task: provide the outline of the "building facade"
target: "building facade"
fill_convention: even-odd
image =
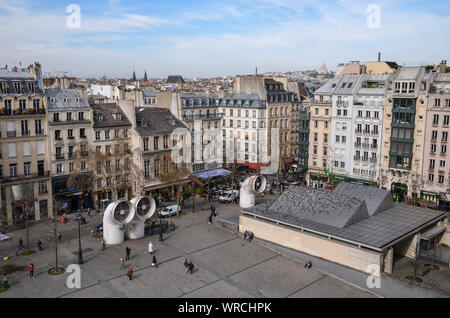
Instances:
[[[1,197],[2,225],[9,225],[19,223],[27,214],[30,219],[40,220],[51,216],[53,210],[52,191],[50,175],[50,168],[47,139],[48,130],[47,121],[47,103],[44,97],[41,68],[37,62],[34,66],[30,66],[27,70],[10,70],[4,69],[0,70],[0,102],[2,106],[0,113],[0,155]]]
[[[90,167],[89,150],[92,144],[92,110],[88,102],[87,98],[78,91],[74,89],[47,89],[45,92],[48,105],[48,153],[50,156],[51,167],[50,171],[52,179],[52,189],[55,201],[57,203],[56,210],[68,213],[74,212],[81,208],[92,207],[92,198],[90,177],[92,176],[92,168]]]

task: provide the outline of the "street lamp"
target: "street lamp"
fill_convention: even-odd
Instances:
[[[163,240],[162,228],[162,223],[161,214],[159,214],[159,221],[160,227],[159,240],[161,243],[164,239]]]
[[[83,264],[83,260],[81,244],[81,213],[78,213],[78,227],[79,243],[78,260],[78,264]]]

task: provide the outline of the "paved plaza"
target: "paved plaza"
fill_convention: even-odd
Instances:
[[[27,266],[32,261],[36,267],[36,279],[29,280],[27,268],[10,273],[10,287],[7,291],[0,293],[0,297],[68,297],[72,298],[107,297],[164,297],[216,298],[315,297],[378,297],[373,294],[315,269],[306,270],[303,263],[291,259],[278,252],[255,243],[249,243],[232,232],[207,222],[209,214],[199,206],[196,213],[192,213],[189,209],[185,209],[185,215],[171,219],[176,225],[175,231],[166,233],[163,242],[158,242],[158,236],[148,236],[139,240],[128,240],[119,246],[110,246],[102,252],[100,239],[90,236],[90,229],[102,221],[100,214],[88,220],[89,224],[82,226],[82,240],[84,263],[81,267],[81,289],[69,289],[66,285],[67,273],[57,276],[51,276],[46,273],[54,264],[54,251],[49,242],[50,233],[45,224],[37,224],[30,228],[30,242],[35,250],[37,238],[44,242],[44,249],[31,256],[13,256],[0,267],[2,273],[5,265]],[[59,247],[59,264],[64,268],[77,262],[78,239],[77,224],[72,221],[59,226],[64,237]],[[24,231],[11,232],[12,240],[1,244],[0,251],[12,255],[18,243],[19,235],[25,240]],[[224,205],[216,203],[218,215],[229,219],[234,217],[240,210],[236,204]],[[151,257],[147,251],[149,240],[153,243],[157,259],[160,264],[159,269],[151,266]],[[131,259],[125,262],[125,270],[120,270],[119,261],[121,256],[125,256],[125,246],[131,247]],[[191,259],[196,267],[194,274],[186,273],[183,265],[185,258]],[[134,271],[133,281],[129,280],[125,273],[130,266]]]

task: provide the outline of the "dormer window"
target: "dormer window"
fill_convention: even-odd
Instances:
[[[67,97],[64,97],[63,101],[65,102],[63,103],[67,103],[68,100]]]
[[[115,116],[115,120],[117,121],[121,121],[122,119],[122,114],[120,113],[116,113]]]

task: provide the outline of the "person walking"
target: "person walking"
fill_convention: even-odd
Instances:
[[[41,240],[38,240],[37,244],[39,252],[40,251],[42,250],[42,244]]]
[[[23,241],[21,237],[19,239],[19,247],[20,249],[24,249]]]
[[[192,275],[194,270],[194,265],[190,260],[189,262],[189,266],[188,264],[189,270],[189,271]]]
[[[158,268],[158,265],[157,260],[155,255],[153,255],[152,264],[152,266]]]
[[[189,262],[186,258],[184,263],[185,271],[187,273],[189,269]]]
[[[29,271],[30,279],[34,278],[34,270],[35,268],[33,263],[30,263],[29,267]]]
[[[131,267],[128,269],[127,276],[128,276],[130,281],[132,280],[133,271]]]
[[[151,242],[149,242],[148,249],[149,253],[152,254],[153,254],[153,246]]]
[[[6,272],[5,274],[4,272],[3,283],[4,288],[8,288],[9,286],[9,278]]]
[[[105,250],[106,248],[106,243],[105,239],[102,239],[102,250]]]
[[[212,222],[212,213],[209,217],[208,222],[208,224],[211,224]]]
[[[125,268],[124,264],[125,260],[123,256],[122,256],[120,260],[120,268],[121,270]]]
[[[126,260],[129,260],[130,258],[131,249],[128,247],[126,247],[125,251],[126,249]]]

